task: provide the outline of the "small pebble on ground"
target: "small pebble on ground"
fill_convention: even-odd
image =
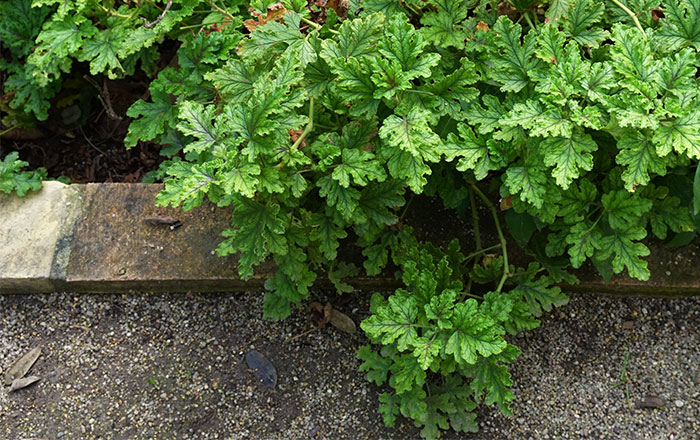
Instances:
[[[298,310],[281,323],[261,320],[262,293],[249,293],[156,295],[152,294],[96,295],[57,294],[0,296],[0,373],[4,375],[17,359],[36,346],[43,352],[28,374],[42,377],[40,381],[10,394],[6,385],[0,392],[0,439],[333,439],[419,439],[419,430],[408,421],[399,420],[394,428],[385,427],[377,411],[380,388],[366,381],[358,369],[357,348],[367,342],[361,332],[346,334],[329,325],[294,339],[315,325],[308,311]],[[524,352],[511,368],[514,384],[513,417],[502,417],[496,408],[486,407],[479,410],[480,433],[469,435],[444,432],[443,439],[494,439],[698,440],[700,431],[700,298],[675,299],[614,297],[574,294],[569,304],[543,316],[540,328],[508,339]],[[323,304],[329,301],[358,324],[367,314],[369,294],[354,293],[350,302],[340,304],[337,296],[316,293],[312,298]],[[246,363],[246,354],[254,350],[270,361],[277,371],[277,385],[270,389]]]

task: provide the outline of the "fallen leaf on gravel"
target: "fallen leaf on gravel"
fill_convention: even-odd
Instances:
[[[318,324],[317,328],[325,326],[328,322],[338,329],[348,333],[354,333],[356,330],[356,326],[352,319],[343,313],[333,308],[329,302],[324,306],[317,302],[311,302],[310,307],[320,313],[323,313],[323,320]]]
[[[636,408],[658,408],[664,406],[665,402],[663,398],[656,396],[646,396],[635,403]]]
[[[36,376],[29,376],[23,378],[15,379],[12,383],[11,388],[10,386],[9,393],[26,387],[40,380],[40,377]]]
[[[178,222],[178,220],[170,216],[162,215],[156,215],[154,216],[148,216],[143,218],[143,222],[154,224],[159,224],[172,225]]]
[[[155,216],[150,216],[143,218],[143,222],[152,224],[153,225],[169,225],[170,229],[173,230],[183,225],[181,221],[170,216],[162,215],[157,215]]]
[[[245,358],[249,368],[253,369],[262,380],[263,384],[271,388],[275,388],[277,381],[277,372],[275,366],[264,356],[260,353],[254,350],[247,353]]]
[[[321,328],[325,326],[329,322],[331,318],[332,307],[330,303],[327,303],[325,306],[317,302],[312,302],[309,307],[322,315],[321,319],[316,327]]]
[[[331,310],[330,322],[333,326],[344,332],[349,333],[356,333],[356,326],[353,320],[345,314],[334,309]]]
[[[39,357],[41,354],[41,347],[35,347],[27,353],[14,364],[7,373],[5,377],[5,385],[12,385],[14,380],[24,377]]]

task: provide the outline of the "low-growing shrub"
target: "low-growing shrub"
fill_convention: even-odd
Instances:
[[[216,250],[219,255],[239,254],[238,272],[245,280],[264,259],[272,258],[279,269],[266,283],[264,316],[282,320],[305,299],[318,274],[324,273],[341,293],[353,290],[345,280],[361,272],[376,276],[392,261],[407,286],[388,297],[373,296],[370,317],[361,324],[374,346],[364,346],[358,353],[369,379],[393,389],[380,397],[385,423],[392,424],[398,414],[413,419],[426,438],[438,438],[441,430],[475,431],[474,410],[476,403],[497,404],[505,415],[513,398],[507,367],[520,353],[503,336],[536,327],[539,314],[567,301],[554,283],[576,281],[566,270],[590,260],[606,278],[624,271],[639,280],[648,280],[646,236],[652,235],[680,246],[694,238],[700,206],[700,111],[698,61],[700,45],[700,0],[578,0],[526,1],[406,0],[250,1],[250,19],[241,12],[241,3],[181,1],[158,7],[152,2],[84,3],[70,15],[62,2],[40,1],[27,15],[37,23],[52,17],[39,31],[31,26],[9,47],[15,59],[27,58],[25,68],[0,66],[13,74],[4,90],[14,96],[9,106],[43,117],[55,83],[74,59],[90,62],[91,71],[112,76],[132,73],[137,59],[148,69],[158,41],[167,37],[181,40],[176,63],[160,71],[150,86],[150,98],[137,101],[127,112],[134,120],[125,141],[128,148],[143,140],[162,144],[170,159],[149,177],[166,181],[157,203],[192,209],[206,198],[221,206],[234,205],[233,223]],[[440,196],[447,207],[475,214],[476,248],[465,256],[455,241],[444,249],[418,242],[399,220],[412,196],[423,193]],[[537,261],[518,269],[509,263],[502,220],[519,245],[526,247]],[[477,204],[488,207],[499,241],[483,248],[478,230]],[[338,258],[340,241],[355,236],[365,258],[362,269]],[[196,16],[200,3],[208,15]],[[62,55],[51,62],[50,51]]]

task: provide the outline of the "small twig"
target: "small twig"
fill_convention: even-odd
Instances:
[[[140,17],[140,18],[144,23],[144,27],[148,29],[155,27],[158,23],[160,23],[166,13],[168,12],[172,5],[172,0],[168,0],[168,1],[165,7],[162,11],[154,21],[150,22],[145,18],[144,17]]]
[[[106,79],[104,80],[103,87],[100,87],[93,79],[86,75],[83,75],[84,79],[93,85],[98,92],[98,98],[102,104],[105,111],[110,118],[114,120],[122,120],[121,116],[117,115],[112,106],[110,96],[106,86]]]
[[[82,127],[79,127],[79,130],[83,136],[90,146],[103,155],[107,157],[109,157],[109,155],[105,152],[93,144],[90,140],[85,134],[82,129]]]
[[[316,326],[311,329],[295,336],[289,339],[289,341],[291,341],[306,335],[311,333],[321,328],[321,326]]]

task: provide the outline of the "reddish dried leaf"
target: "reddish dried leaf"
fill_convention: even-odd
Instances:
[[[482,21],[479,21],[476,26],[476,29],[485,32],[489,30],[489,25],[486,23]]]
[[[509,209],[513,207],[512,200],[512,195],[508,195],[508,196],[500,200],[500,209],[503,211]]]
[[[244,25],[251,33],[259,26],[261,26],[271,21],[280,21],[287,11],[283,4],[278,2],[268,6],[267,15],[263,17],[263,15],[257,12],[256,13],[252,7],[248,9],[255,18],[256,19],[249,19],[244,21]]]

